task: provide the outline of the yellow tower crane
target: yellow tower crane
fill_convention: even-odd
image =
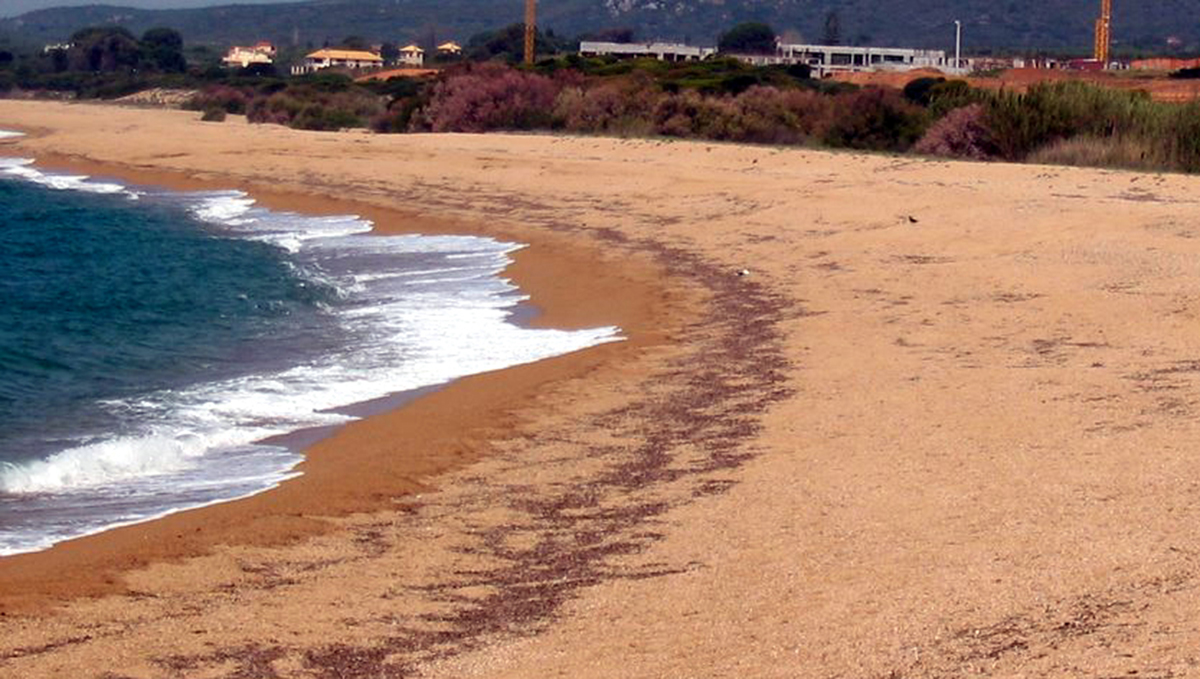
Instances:
[[[533,64],[534,48],[536,47],[534,43],[534,36],[538,35],[538,0],[526,0],[526,64]],[[1103,0],[1107,2],[1110,0]]]
[[[1108,68],[1111,39],[1110,32],[1112,4],[1112,0],[1101,0],[1101,14],[1095,23],[1094,52],[1094,59],[1100,63],[1102,68]]]

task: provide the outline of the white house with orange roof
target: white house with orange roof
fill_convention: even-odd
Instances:
[[[307,54],[302,65],[293,67],[292,72],[295,76],[310,73],[329,68],[358,69],[377,68],[383,66],[384,61],[380,55],[368,51],[330,48],[326,48]]]
[[[410,44],[398,50],[398,63],[415,67],[420,67],[424,65],[425,55],[425,50],[415,44]]]

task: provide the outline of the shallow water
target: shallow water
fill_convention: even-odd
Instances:
[[[473,236],[367,236],[371,223],[354,216],[315,217],[258,208],[246,194],[236,191],[183,193],[43,172],[26,159],[0,159],[0,555],[41,549],[63,539],[268,489],[292,475],[299,453],[261,440],[304,429],[339,424],[353,418],[346,406],[620,339],[616,327],[563,331],[522,327],[512,317],[525,297],[500,275],[517,245]]]

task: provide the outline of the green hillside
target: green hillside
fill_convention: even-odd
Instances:
[[[607,28],[632,27],[640,40],[658,38],[712,45],[719,33],[739,21],[764,20],[791,41],[821,42],[827,15],[837,12],[843,43],[905,46],[950,49],[953,44],[953,20],[963,20],[964,45],[970,51],[998,49],[1090,52],[1092,23],[1100,2],[1091,0],[1046,0],[1037,4],[1012,0],[966,0],[955,4],[938,0],[706,0],[540,0],[540,24],[562,35],[575,35]],[[523,0],[318,0],[276,5],[238,5],[201,9],[151,11],[105,6],[43,10],[0,22],[0,37],[35,44],[62,40],[84,25],[119,24],[138,34],[151,27],[168,26],[179,30],[189,42],[222,45],[268,39],[282,45],[317,46],[355,34],[374,41],[403,41],[426,38],[465,40],[473,34],[522,20]],[[1114,50],[1121,52],[1200,53],[1200,25],[1186,18],[1198,15],[1200,0],[1157,0],[1152,3],[1127,3],[1117,0],[1114,9]]]

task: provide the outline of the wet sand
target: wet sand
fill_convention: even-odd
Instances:
[[[928,160],[699,143],[526,136],[316,134],[231,123],[201,123],[188,113],[0,101],[0,128],[20,125],[36,135],[2,145],[53,163],[94,164],[135,180],[138,173],[247,188],[270,204],[318,209],[333,197],[400,214],[405,229],[460,229],[533,243],[511,272],[558,326],[619,323],[633,341],[467,380],[349,428],[313,449],[302,484],[193,513],[202,538],[157,522],[60,547],[52,567],[20,569],[0,560],[0,676],[235,677],[512,676],[1188,676],[1200,665],[1197,583],[1200,347],[1200,229],[1193,220],[1200,181],[1180,176]],[[99,553],[133,554],[99,569],[111,583],[79,585]],[[340,455],[362,456],[370,473],[347,479]]]

